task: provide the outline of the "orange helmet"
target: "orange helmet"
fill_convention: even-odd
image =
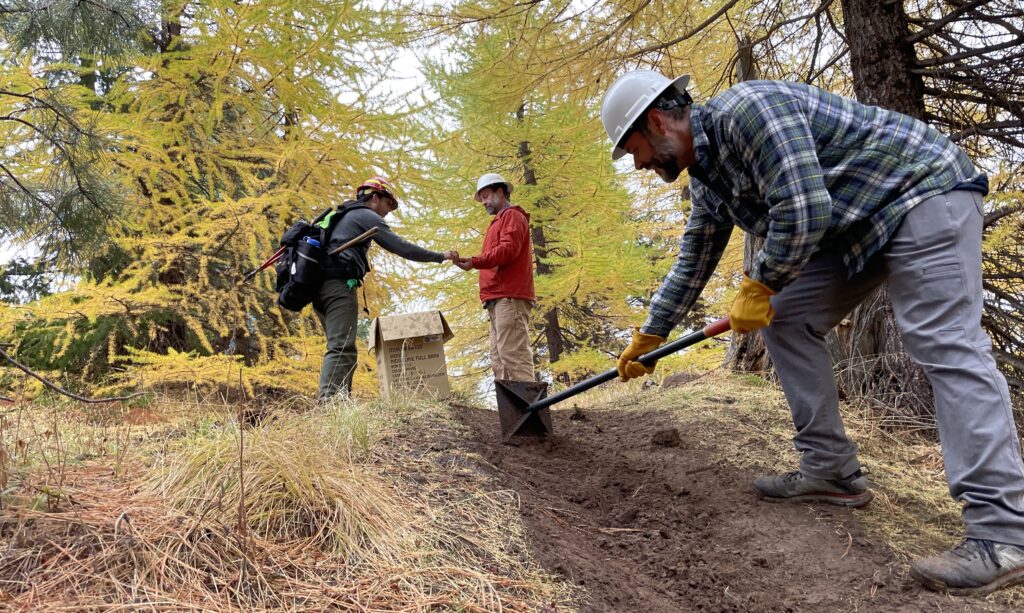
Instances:
[[[356,197],[368,190],[382,194],[388,197],[395,203],[396,208],[398,203],[395,193],[395,189],[392,183],[384,177],[380,176],[373,176],[362,183],[356,190]]]

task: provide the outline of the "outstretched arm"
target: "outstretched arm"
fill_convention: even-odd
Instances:
[[[674,265],[651,300],[648,317],[640,332],[666,338],[671,331],[687,314],[702,292],[721,258],[732,232],[733,224],[723,205],[714,193],[697,180],[691,179],[693,202],[692,211],[680,243],[680,252]],[[716,209],[719,214],[713,215],[708,208]]]
[[[394,232],[382,219],[378,224],[379,230],[373,240],[386,250],[408,260],[420,262],[442,262],[451,258],[446,256],[447,252],[443,253],[426,249],[406,240]]]

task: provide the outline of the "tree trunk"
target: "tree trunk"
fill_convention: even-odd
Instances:
[[[91,58],[81,57],[79,59],[80,70],[79,73],[79,85],[89,90],[94,95],[98,94],[96,87],[97,78],[95,62]],[[96,111],[98,107],[96,103],[91,103],[91,108]]]
[[[564,350],[563,333],[560,325],[557,307],[553,307],[544,312],[544,323],[542,327],[545,338],[549,363],[556,363],[560,358]],[[547,275],[552,273],[551,268],[544,260],[548,254],[547,242],[541,224],[536,223],[531,226],[531,238],[533,245],[537,275]],[[536,185],[537,181],[535,173],[530,163],[531,149],[528,141],[520,141],[518,148],[518,157],[524,168],[524,185]],[[521,123],[525,116],[525,103],[518,108],[516,116]]]
[[[768,373],[772,371],[772,364],[763,338],[760,331],[747,334],[732,333],[732,338],[724,360],[725,366],[735,371],[746,372]],[[765,240],[747,233],[745,237],[743,262],[744,270],[748,269],[753,257],[760,249]]]
[[[925,116],[924,97],[924,85],[921,75],[912,72],[917,59],[913,45],[907,41],[910,35],[908,20],[902,2],[870,0],[842,0],[846,37],[850,50],[850,59],[854,88],[859,101],[897,111],[922,120]]]
[[[553,307],[544,313],[544,331],[548,352],[549,362],[554,363],[559,360],[564,350],[564,345],[557,307]],[[534,224],[531,229],[531,234],[536,262],[536,271],[538,275],[546,275],[551,273],[551,267],[541,259],[547,255],[546,239],[542,227]]]
[[[749,334],[733,334],[724,362],[726,367],[736,371],[747,372],[767,372],[771,370],[771,364],[762,335],[759,331]],[[736,67],[736,81],[752,80],[757,78],[756,67],[754,63],[752,47],[748,36],[737,40],[738,56]],[[750,234],[745,234],[743,264],[744,271],[749,270],[753,257],[763,247],[764,239]]]
[[[829,349],[837,363],[841,394],[869,399],[893,412],[911,416],[932,413],[931,391],[923,372],[904,352],[887,294],[884,288],[865,301],[828,337]],[[879,2],[875,0],[842,0],[846,36],[849,46],[854,88],[859,101],[897,111],[924,120],[924,86],[921,77],[912,72],[916,59],[913,45],[907,42],[910,33],[902,2]]]

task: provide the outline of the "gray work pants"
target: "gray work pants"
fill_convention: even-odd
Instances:
[[[847,437],[839,413],[837,388],[824,336],[864,298],[886,281],[895,317],[907,352],[924,370],[933,388],[942,449],[951,496],[964,503],[965,536],[1024,545],[1024,466],[1005,379],[997,370],[989,338],[980,326],[983,299],[981,274],[982,198],[977,192],[955,191],[929,199],[912,208],[886,248],[859,274],[848,280],[841,259],[834,254],[816,253],[799,277],[771,300],[775,315],[771,325],[762,331],[792,412],[796,433],[793,443],[801,454],[800,471],[810,477],[825,479],[843,478],[859,468],[855,446]]]
[[[353,377],[357,362],[356,340],[358,317],[358,300],[356,288],[349,289],[345,280],[329,279],[322,284],[318,295],[312,305],[324,329],[327,340],[327,347],[322,364],[319,385],[319,399],[324,400],[341,391],[347,394],[351,393]]]

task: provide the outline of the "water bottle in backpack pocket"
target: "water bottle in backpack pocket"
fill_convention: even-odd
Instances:
[[[290,269],[290,276],[293,282],[311,286],[315,285],[319,287],[321,280],[320,272],[321,264],[321,250],[320,241],[310,236],[306,236],[295,248],[295,256]]]
[[[319,229],[305,222],[300,222],[287,231],[281,242],[289,247],[286,254],[276,268],[277,276],[276,289],[278,293],[278,304],[285,309],[298,312],[313,301],[318,293],[322,281],[321,270],[322,252],[320,240],[311,235],[320,233]]]

